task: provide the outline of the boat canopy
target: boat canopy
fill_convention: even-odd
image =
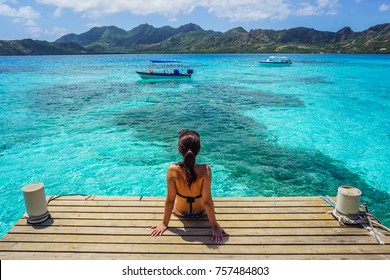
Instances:
[[[181,61],[169,60],[150,60],[151,63],[181,63]]]
[[[289,59],[285,56],[269,56],[269,59],[275,59],[284,60]]]

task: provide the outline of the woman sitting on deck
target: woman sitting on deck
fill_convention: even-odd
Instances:
[[[168,226],[173,209],[176,216],[192,218],[195,217],[201,217],[207,214],[212,230],[212,240],[217,243],[223,242],[224,237],[228,234],[221,228],[217,222],[215,214],[214,205],[211,195],[211,168],[206,164],[196,164],[196,157],[200,150],[200,138],[197,132],[190,130],[182,130],[179,134],[178,150],[183,157],[183,161],[169,166],[167,174],[167,195],[165,203],[163,222],[159,225],[152,226],[152,236],[161,236]]]

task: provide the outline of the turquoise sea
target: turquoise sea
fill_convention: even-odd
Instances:
[[[209,54],[205,55],[116,55],[0,57],[0,237],[6,233],[25,211],[21,188],[26,184],[37,181],[45,183],[46,195],[76,194],[130,196],[165,196],[165,173],[169,164],[180,160],[176,145],[179,130],[186,128],[198,130],[201,136],[202,149],[197,162],[209,163],[213,172],[212,194],[216,197],[245,196],[301,196],[336,195],[339,185],[352,185],[362,190],[362,202],[367,202],[372,212],[387,226],[390,221],[390,55],[289,55],[295,64],[285,68],[268,68],[260,66],[257,61],[268,56],[260,54]],[[193,78],[186,81],[144,82],[134,72],[147,66],[149,59],[179,59],[194,70]]]

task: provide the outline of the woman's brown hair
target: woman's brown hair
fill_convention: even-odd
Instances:
[[[183,161],[178,163],[179,166],[184,169],[186,176],[186,184],[190,189],[192,183],[196,181],[197,175],[195,169],[195,159],[200,150],[200,138],[199,134],[195,131],[191,130],[183,130],[179,132],[178,150],[183,157]]]

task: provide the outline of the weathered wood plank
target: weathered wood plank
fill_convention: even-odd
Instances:
[[[213,197],[214,202],[215,201],[227,201],[232,202],[253,201],[283,201],[307,201],[311,200],[316,201],[322,200],[319,196],[297,197],[280,197],[274,196],[276,197]],[[166,197],[156,197],[142,196],[142,201],[152,200],[155,201],[160,201],[158,200],[164,201]],[[332,199],[335,200],[335,198]]]
[[[379,254],[390,255],[390,245],[353,245],[314,245],[257,245],[253,244],[249,245],[235,245],[225,244],[221,245],[215,244],[211,245],[205,244],[153,244],[153,247],[149,244],[108,244],[56,243],[47,242],[43,243],[30,243],[10,242],[4,241],[0,243],[0,251],[58,252],[111,253],[148,253],[152,254],[157,253],[169,253],[184,254],[189,252],[199,254],[245,254],[249,252],[252,254]]]
[[[188,236],[170,235],[164,235],[160,237],[153,237],[146,235],[95,235],[59,234],[55,235],[51,234],[36,234],[32,235],[22,234],[12,234],[5,237],[2,241],[17,242],[40,242],[63,243],[77,243],[120,244],[128,244],[132,243],[137,244],[147,243],[158,244],[186,244],[189,242],[192,244],[213,244],[210,235],[206,236],[192,235]],[[370,238],[366,236],[278,236],[237,236],[231,235],[226,238],[226,243],[230,245],[235,245],[239,244],[248,245],[283,245],[300,244],[305,245],[310,244],[314,245],[323,244],[329,245],[334,244],[348,244],[352,245],[361,244],[366,244],[379,245],[374,237]],[[390,236],[382,237],[382,240],[386,243],[390,243]]]
[[[247,207],[249,208],[254,207],[309,207],[307,206],[316,207],[320,207],[329,206],[325,201],[321,200],[285,201],[278,201],[274,203],[273,201],[232,201],[225,201],[219,200],[214,203],[216,208],[223,207],[232,207],[230,208]],[[139,201],[133,200],[129,201],[117,200],[103,201],[93,200],[89,201],[79,200],[53,200],[48,204],[51,206],[87,206],[114,206],[118,207],[123,206],[130,207],[128,206],[147,207],[164,207],[164,201],[155,201],[151,200],[145,201]]]
[[[0,252],[0,259],[5,260],[29,260],[33,259],[46,260],[72,260],[76,259],[81,260],[232,260],[236,259],[241,260],[336,260],[390,260],[389,255],[375,254],[301,254],[297,255],[289,254],[276,254],[272,255],[260,254],[193,254],[154,254],[102,253],[96,253],[92,254],[88,253],[79,253],[27,252]]]
[[[247,220],[253,221],[254,220],[275,220],[273,221],[286,220],[334,220],[334,217],[330,214],[323,213],[311,214],[312,213],[302,214],[289,213],[283,214],[274,214],[271,213],[267,214],[237,214],[233,215],[229,214],[218,214],[217,217],[219,221],[231,221],[238,220],[242,221]],[[50,216],[54,219],[95,219],[102,220],[106,219],[117,220],[130,220],[134,219],[141,220],[148,220],[163,219],[163,213],[156,214],[154,213],[114,213],[116,214],[108,213],[89,213],[85,212],[81,213],[70,213],[66,212],[64,213],[52,212]],[[203,217],[196,220],[207,220],[207,217]],[[176,220],[179,219],[173,216],[172,220]]]
[[[49,199],[53,199],[59,201],[110,201],[138,201],[142,200],[142,196],[105,196],[85,195],[69,195],[59,196],[54,195],[50,196],[46,196],[48,200]],[[160,200],[165,199],[162,197],[154,197],[157,199],[151,199],[154,200]]]
[[[70,201],[75,200],[85,200],[106,201],[161,201],[165,201],[165,197],[163,196],[102,196],[86,195],[64,196],[58,196],[52,195],[54,196],[46,196],[49,198],[54,197],[58,200],[66,200]],[[302,201],[306,201],[311,200],[318,201],[323,199],[317,196],[309,196],[307,197],[214,197],[213,200],[216,201],[242,202],[243,201]]]
[[[367,230],[360,228],[346,227],[348,228],[337,227],[333,228],[226,228],[226,229],[230,235],[245,236],[311,236],[360,236],[369,237]],[[73,226],[62,226],[34,227],[27,225],[19,225],[12,228],[9,233],[12,234],[26,234],[30,235],[39,234],[84,234],[113,235],[144,235],[149,236],[151,231],[150,227],[95,227]],[[201,236],[203,235],[210,236],[211,232],[210,228],[194,228],[170,227],[163,235],[192,235]],[[386,235],[390,235],[388,231]]]
[[[161,223],[161,219],[149,220],[116,220],[108,219],[104,220],[90,219],[61,219],[58,218],[54,219],[50,219],[39,225],[33,226],[36,228],[41,228],[45,226],[91,226],[114,227],[146,227]],[[297,220],[295,221],[224,221],[220,225],[227,228],[232,227],[256,228],[273,227],[287,227],[291,228],[314,227],[339,227],[338,221],[334,220]],[[203,220],[181,220],[173,219],[169,225],[173,227],[210,227],[209,221]],[[27,220],[21,219],[15,225],[27,225]]]
[[[108,207],[104,206],[90,206],[86,207],[80,206],[55,206],[49,205],[49,211],[52,213],[56,212],[65,213],[63,212],[80,213],[86,212],[93,213],[157,213],[162,214],[164,210],[163,206],[159,208],[147,207],[128,207],[124,206],[120,207],[112,206]],[[217,208],[216,211],[217,214],[240,214],[244,213],[249,214],[265,214],[272,213],[276,214],[289,213],[301,214],[308,213],[312,214],[317,213],[326,213],[332,209],[331,207],[286,207],[264,208],[248,208],[242,207],[240,208]]]

